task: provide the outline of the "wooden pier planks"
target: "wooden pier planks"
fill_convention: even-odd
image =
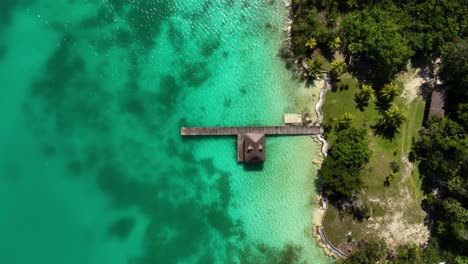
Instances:
[[[181,127],[181,135],[186,136],[196,136],[211,135],[215,136],[217,135],[221,136],[226,135],[240,135],[248,133],[255,133],[269,135],[308,135],[323,134],[323,128],[319,126],[308,127],[306,126],[262,126],[258,127]]]
[[[244,135],[246,134],[237,134],[237,161],[240,162],[244,162],[244,149],[243,145],[244,141]]]

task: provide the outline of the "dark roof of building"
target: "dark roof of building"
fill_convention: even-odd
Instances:
[[[440,91],[433,91],[431,96],[430,109],[429,107],[428,119],[430,119],[435,116],[442,117],[444,117],[445,113],[443,108],[444,106],[444,94]]]
[[[249,133],[244,135],[244,162],[248,163],[263,162],[265,161],[265,135],[263,134],[257,134]]]

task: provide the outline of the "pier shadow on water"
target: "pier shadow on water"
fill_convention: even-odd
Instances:
[[[245,163],[244,166],[244,171],[262,171],[264,166],[264,163]]]

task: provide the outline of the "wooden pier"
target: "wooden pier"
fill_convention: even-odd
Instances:
[[[315,135],[324,133],[323,127],[319,126],[311,126],[313,127],[305,126],[261,126],[257,127],[254,126],[250,127],[181,127],[181,136],[216,136],[237,135],[237,162],[244,162],[244,138],[246,134],[276,135]]]
[[[261,126],[257,127],[181,127],[181,136],[188,136],[217,135],[221,136],[224,135],[240,135],[250,133],[256,134],[273,135],[307,135],[322,134],[324,129],[320,126],[314,126],[310,127],[306,126]]]

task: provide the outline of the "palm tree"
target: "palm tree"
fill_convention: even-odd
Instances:
[[[316,76],[322,72],[323,68],[322,69],[323,62],[321,58],[322,57],[317,57],[313,59],[307,59],[307,63],[309,67],[309,75],[312,76]]]
[[[350,127],[353,120],[354,120],[354,116],[350,113],[349,112],[345,112],[338,120],[338,130],[346,129]]]
[[[373,98],[374,98],[374,91],[371,85],[367,84],[362,84],[360,89],[356,92],[355,97],[355,102],[363,108],[365,106],[367,106],[369,100]]]
[[[400,94],[400,90],[398,86],[392,82],[393,83],[386,84],[381,90],[379,94],[380,98],[384,100],[384,102],[388,104],[392,102],[396,96],[397,96]]]
[[[306,42],[305,46],[310,48],[312,51],[317,45],[317,40],[313,37],[312,37]]]
[[[336,59],[331,65],[332,69],[331,70],[332,74],[336,76],[339,76],[345,73],[346,71],[347,66],[344,60],[340,59]]]
[[[377,124],[384,127],[388,129],[398,130],[399,128],[404,122],[406,118],[402,111],[396,106],[392,106],[392,107],[384,112],[382,117],[378,119]]]
[[[336,38],[332,40],[328,43],[328,47],[332,50],[338,50],[341,46],[342,43],[340,38],[338,35]]]

